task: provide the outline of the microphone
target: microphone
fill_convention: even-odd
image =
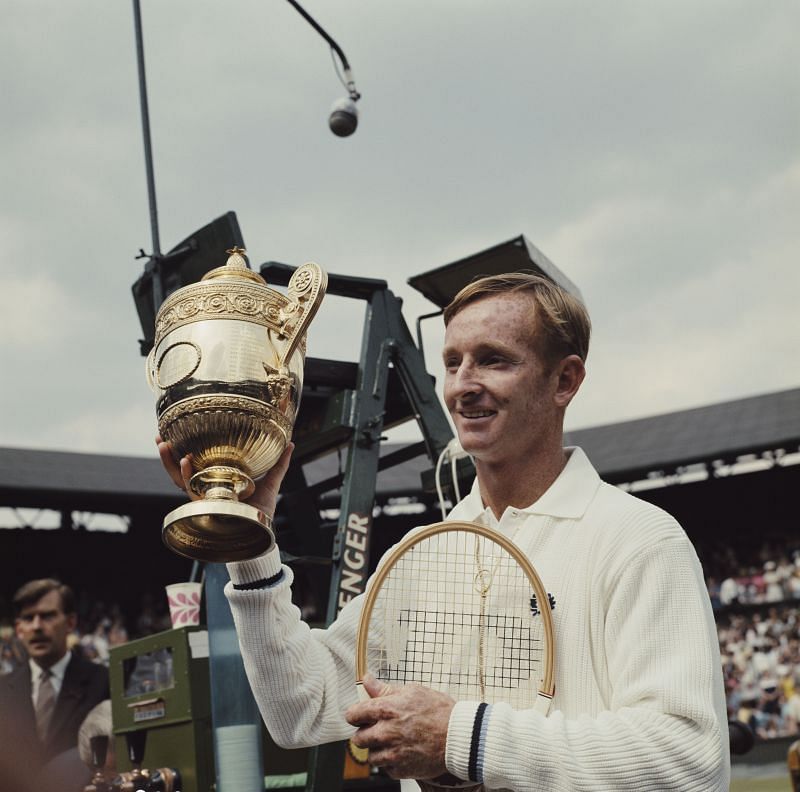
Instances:
[[[344,71],[344,78],[339,75],[340,80],[348,91],[349,97],[337,100],[333,105],[329,118],[329,126],[332,132],[339,137],[346,137],[352,134],[356,129],[358,121],[358,113],[355,103],[361,97],[360,93],[356,90],[349,63],[342,49],[336,42],[322,27],[300,4],[297,0],[287,0],[313,28],[328,42],[332,52],[338,56]],[[334,66],[338,69],[334,58]]]
[[[349,96],[335,101],[332,106],[329,118],[329,126],[332,132],[339,137],[346,137],[352,134],[356,130],[358,122],[358,111],[355,102]]]

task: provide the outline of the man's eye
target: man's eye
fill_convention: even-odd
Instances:
[[[20,621],[26,624],[32,624],[37,615],[42,622],[52,622],[58,617],[58,610],[34,614],[26,614],[19,617]]]

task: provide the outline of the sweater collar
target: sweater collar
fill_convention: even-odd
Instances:
[[[568,457],[566,465],[556,479],[537,501],[527,507],[515,511],[567,519],[578,519],[583,516],[602,482],[599,476],[586,455],[580,447],[568,447],[564,449]],[[479,483],[476,477],[470,492],[453,510],[449,515],[450,519],[476,520],[487,511],[480,494]]]

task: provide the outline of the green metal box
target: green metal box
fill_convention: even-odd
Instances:
[[[174,629],[140,639],[112,649],[110,657],[110,682],[117,768],[121,771],[132,769],[125,736],[133,732],[146,732],[143,767],[151,770],[163,767],[178,769],[182,779],[181,792],[211,792],[215,780],[210,696],[208,631],[203,627],[194,626]]]

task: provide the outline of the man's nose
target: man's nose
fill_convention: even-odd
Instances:
[[[450,376],[450,391],[452,396],[456,398],[460,398],[479,391],[481,386],[475,367],[467,362],[463,362]]]

